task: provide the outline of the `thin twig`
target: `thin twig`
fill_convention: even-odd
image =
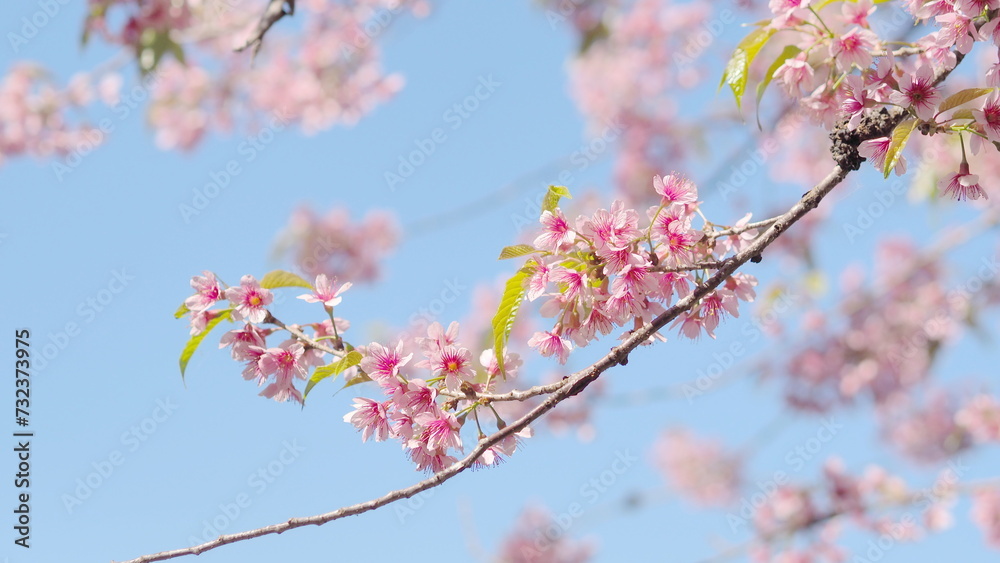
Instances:
[[[249,38],[245,44],[235,49],[238,53],[252,46],[251,61],[255,58],[261,47],[264,36],[271,27],[278,21],[284,17],[293,15],[295,7],[295,0],[270,0],[259,21],[256,29],[253,35]]]
[[[307,517],[295,517],[281,523],[233,534],[222,535],[214,540],[190,547],[138,557],[124,563],[146,563],[165,560],[187,555],[196,555],[227,544],[272,534],[279,534],[292,529],[310,525],[320,525],[339,519],[373,510],[439,485],[472,466],[488,449],[525,428],[561,402],[580,393],[603,373],[613,366],[626,363],[631,352],[721,284],[741,266],[759,254],[793,224],[818,205],[821,200],[846,177],[847,173],[836,165],[832,172],[819,184],[807,193],[788,212],[777,218],[771,227],[746,248],[727,261],[722,268],[650,323],[635,331],[595,364],[568,377],[545,400],[514,422],[479,442],[469,455],[438,473],[409,487],[393,491],[381,497],[326,513]]]

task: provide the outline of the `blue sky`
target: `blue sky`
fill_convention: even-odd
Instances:
[[[35,362],[31,382],[31,550],[12,546],[14,437],[2,445],[3,556],[12,563],[119,560],[189,545],[192,539],[236,532],[367,500],[421,479],[394,443],[362,444],[353,428],[341,422],[352,395],[318,391],[306,410],[259,398],[227,355],[207,346],[195,355],[183,385],[176,364],[188,330],[171,315],[189,292],[189,277],[210,268],[232,284],[244,273],[262,274],[282,264],[269,261],[269,248],[293,209],[306,202],[322,212],[335,205],[347,205],[358,218],[371,208],[391,208],[413,232],[387,261],[381,285],[351,289],[337,313],[354,322],[353,337],[361,341],[381,325],[404,325],[411,314],[437,299],[451,282],[469,288],[440,314],[444,322],[467,315],[474,286],[509,276],[514,266],[494,260],[500,247],[517,241],[517,218],[566,166],[569,155],[586,142],[584,123],[569,97],[565,65],[576,44],[569,28],[551,26],[530,2],[491,4],[445,2],[426,20],[401,19],[385,37],[385,68],[406,74],[406,89],[355,127],[306,136],[293,128],[281,131],[202,212],[185,222],[179,208],[238,152],[242,136],[212,135],[192,154],[158,151],[140,113],[123,118],[102,107],[94,111],[116,125],[107,142],[59,181],[48,162],[18,157],[0,168],[5,203],[0,220],[0,259],[4,260],[3,355],[13,363],[14,329],[29,329]],[[734,341],[753,349],[733,368],[744,376],[695,400],[608,401],[594,412],[598,438],[587,444],[541,431],[510,462],[495,470],[465,473],[417,501],[325,525],[227,546],[199,556],[198,562],[265,561],[291,557],[310,562],[466,559],[494,550],[525,504],[538,503],[559,514],[576,502],[586,506],[568,534],[595,540],[598,561],[696,561],[747,537],[730,531],[724,511],[700,511],[664,491],[662,479],[647,462],[652,438],[669,425],[684,424],[740,448],[778,416],[789,422],[750,460],[750,482],[787,469],[784,455],[816,434],[823,422],[784,414],[776,393],[749,378],[753,358],[782,352],[781,343],[746,338],[749,314],[724,326],[717,341],[671,342],[637,352],[629,365],[606,375],[610,394],[640,393],[692,380]],[[870,263],[874,241],[883,233],[904,232],[929,242],[935,227],[968,213],[897,204],[855,244],[844,244],[840,225],[871,201],[871,192],[856,189],[847,196],[823,232],[832,241],[818,256],[832,286],[845,263]],[[15,56],[6,45],[0,52],[0,70],[21,57],[40,61],[61,77],[101,64],[112,52],[97,45],[80,52],[77,42],[83,7],[68,4]],[[817,457],[837,452],[853,471],[878,461],[925,484],[932,471],[910,472],[874,439],[871,413],[860,409],[837,414],[845,429]],[[939,561],[960,552],[967,562],[992,558],[962,502],[954,529],[916,546],[895,546],[883,561]],[[449,128],[447,137],[405,183],[388,190],[384,177],[401,156],[439,127]],[[955,377],[986,376],[985,361],[996,361],[995,347],[973,341],[943,356],[944,372]],[[472,93],[483,76],[500,84],[459,129],[450,129],[445,110]],[[790,202],[804,189],[773,185],[761,175],[745,188],[750,204]],[[592,502],[581,488],[623,456],[639,458]],[[579,174],[573,190],[611,184],[607,159]],[[1,6],[4,33],[39,9],[34,3]],[[989,476],[999,458],[992,452],[969,459],[971,478]],[[990,241],[978,241],[959,254],[972,263],[995,250]],[[498,190],[502,194],[466,217],[454,212]],[[764,283],[777,277],[777,263],[753,267]],[[813,481],[819,474],[815,458],[793,477]],[[611,344],[600,343],[573,361],[577,368]],[[637,510],[621,508],[636,493],[646,500]],[[849,535],[850,544],[865,550],[869,538]],[[291,316],[313,310],[288,303]]]

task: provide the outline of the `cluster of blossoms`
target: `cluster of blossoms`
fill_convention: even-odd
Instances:
[[[528,260],[526,267],[531,273],[527,288],[528,300],[546,298],[540,309],[543,316],[557,317],[552,330],[536,332],[528,342],[544,356],[554,356],[564,364],[574,345],[582,346],[619,326],[631,325],[638,328],[662,312],[667,305],[690,294],[693,284],[729,254],[743,250],[754,238],[756,230],[747,228],[749,214],[729,231],[715,231],[707,220],[702,230],[692,228],[692,221],[699,212],[696,186],[690,181],[676,173],[664,177],[654,176],[653,186],[660,199],[658,205],[650,206],[640,228],[639,213],[616,200],[609,210],[601,209],[590,216],[581,216],[572,224],[558,208],[544,211],[541,218],[543,231],[534,241],[533,250],[537,255]],[[756,280],[747,274],[734,274],[726,282],[677,319],[674,325],[686,336],[693,339],[704,333],[714,337],[714,330],[726,315],[738,316],[738,301],[753,301]]]
[[[353,280],[360,282],[374,281],[380,277],[380,261],[396,247],[399,236],[399,227],[394,216],[386,211],[372,211],[361,220],[353,221],[345,208],[333,208],[324,217],[319,217],[307,207],[301,207],[293,213],[285,230],[279,238],[275,251],[278,255],[290,255],[299,270],[310,276],[325,274],[330,277]]]
[[[649,201],[648,178],[666,162],[679,162],[691,152],[690,136],[697,127],[683,122],[678,114],[677,91],[696,87],[703,80],[705,66],[696,62],[715,37],[705,24],[710,12],[708,3],[678,3],[667,0],[640,0],[621,4],[596,2],[600,7],[588,5],[577,6],[580,2],[553,2],[548,11],[550,21],[567,3],[575,8],[572,14],[573,22],[580,30],[586,47],[572,63],[570,69],[574,98],[587,119],[591,140],[583,155],[595,158],[606,149],[606,143],[616,142],[618,151],[615,167],[615,184],[622,198],[635,204]]]
[[[474,398],[475,394],[493,390],[502,377],[493,350],[485,350],[475,362],[472,351],[458,343],[459,324],[453,321],[446,330],[438,323],[429,325],[426,337],[419,337],[414,340],[423,359],[412,362],[415,352],[405,352],[403,340],[392,347],[373,342],[363,349],[364,357],[360,364],[361,371],[379,386],[385,398],[382,402],[362,397],[354,398],[354,410],[343,417],[361,431],[364,442],[372,436],[377,442],[392,438],[400,440],[404,449],[419,470],[438,472],[456,461],[450,452],[463,450],[461,429],[471,414],[476,423],[480,438],[484,436],[479,419],[480,412],[492,412],[500,429],[505,424],[489,404]],[[506,438],[486,451],[476,462],[481,466],[492,466],[514,453],[518,439],[530,437],[532,430],[526,429]],[[504,353],[505,377],[515,377],[520,360],[516,354]],[[415,370],[427,370],[427,379],[412,377]]]
[[[227,332],[221,337],[220,348],[229,347],[233,360],[244,363],[243,379],[256,381],[259,387],[268,384],[259,395],[281,402],[291,400],[302,403],[304,395],[295,385],[296,380],[305,380],[312,368],[326,365],[326,352],[318,347],[306,344],[332,340],[334,352],[344,350],[341,334],[349,328],[348,321],[333,316],[333,308],[342,301],[341,294],[352,286],[349,282],[340,285],[322,274],[316,277],[314,291],[298,297],[310,303],[321,303],[329,314],[329,320],[302,326],[288,327],[297,330],[309,328],[313,333],[305,344],[298,336],[286,340],[275,347],[268,348],[266,340],[278,328],[262,328],[258,325],[275,322],[267,307],[274,301],[274,294],[251,275],[244,275],[239,286],[225,287],[211,271],[205,271],[203,276],[195,276],[190,282],[196,293],[185,300],[184,307],[190,316],[192,337],[201,337],[205,331],[223,318],[244,324],[243,328]],[[226,309],[211,309],[219,301],[229,301]]]
[[[951,526],[953,521],[951,510],[960,487],[958,470],[950,468],[944,470],[931,487],[915,491],[909,489],[904,481],[877,466],[869,466],[859,477],[848,473],[840,460],[832,458],[824,465],[822,482],[815,485],[784,484],[775,486],[762,502],[755,498],[752,520],[755,532],[759,540],[751,552],[754,561],[774,561],[833,562],[843,561],[851,554],[835,543],[843,531],[844,520],[861,530],[877,536],[876,549],[883,552],[897,543],[915,541],[928,533],[941,531]],[[804,537],[805,545],[773,541],[813,528],[817,533]]]
[[[859,476],[851,476],[838,458],[829,458],[823,466],[823,477],[821,483],[800,485],[789,482],[787,474],[777,473],[771,481],[757,482],[754,490],[740,497],[744,485],[742,456],[702,437],[697,437],[682,429],[672,429],[663,434],[652,450],[653,460],[675,492],[699,504],[733,507],[726,520],[734,533],[749,529],[755,538],[751,554],[754,561],[785,561],[811,563],[843,561],[849,554],[835,543],[846,519],[861,530],[900,542],[917,540],[926,533],[940,531],[953,525],[952,509],[960,492],[969,490],[974,498],[971,518],[984,532],[991,543],[1000,545],[1000,497],[992,487],[966,486],[959,483],[966,467],[954,458],[940,473],[932,486],[918,490],[910,490],[903,480],[888,473],[882,467],[870,466]],[[981,394],[973,398],[954,418],[976,433],[977,440],[996,442],[1000,437],[1000,405],[995,398]],[[815,531],[803,546],[795,546],[795,541],[780,541],[809,530]]]
[[[84,25],[85,38],[97,34],[101,39],[110,43],[126,46],[136,50],[138,56],[142,55],[141,50],[149,43],[151,34],[162,33],[166,34],[182,32],[196,21],[198,9],[216,1],[212,0],[146,0],[88,0],[88,16]],[[108,15],[120,12],[124,16],[123,23],[119,25],[109,25]],[[115,23],[122,21],[115,18]]]
[[[974,154],[984,144],[1000,140],[1000,99],[990,88],[964,90],[950,97],[936,83],[936,78],[956,66],[957,54],[968,54],[976,41],[1000,45],[999,19],[995,19],[997,2],[993,0],[917,2],[902,2],[918,22],[933,22],[937,29],[893,53],[894,40],[879,37],[873,30],[878,7],[872,0],[820,3],[809,0],[772,0],[769,5],[774,19],[762,31],[765,40],[778,31],[793,31],[776,36],[789,38],[766,81],[773,79],[809,113],[814,120],[831,129],[839,119],[848,129],[855,129],[862,121],[882,108],[903,107],[912,119],[900,125],[907,132],[919,131],[925,134],[944,133],[967,135]],[[963,145],[963,157],[958,170],[941,179],[938,188],[942,194],[959,200],[987,198],[978,176],[970,172]],[[896,153],[903,147],[893,144],[889,136],[862,141],[858,151],[879,170],[888,173],[887,165],[900,175],[906,171],[906,160]],[[995,77],[998,64],[989,78],[991,87],[1000,84]],[[912,61],[896,60],[900,56],[916,55]]]
[[[938,463],[945,461],[978,445],[1000,442],[1000,402],[992,395],[981,393],[962,398],[941,390],[932,390],[927,400],[922,403],[896,405],[885,415],[886,438],[900,449],[906,456],[919,462]]]
[[[870,466],[859,476],[849,475],[838,458],[828,459],[823,467],[823,480],[818,484],[800,485],[789,482],[787,475],[777,473],[771,481],[757,482],[754,490],[740,497],[744,485],[742,457],[712,441],[677,428],[664,433],[654,446],[651,458],[674,492],[699,504],[733,508],[726,518],[733,533],[749,529],[756,537],[751,554],[754,561],[840,562],[849,554],[835,543],[842,530],[842,522],[847,519],[861,530],[892,538],[893,542],[917,540],[925,533],[943,530],[953,523],[951,511],[963,486],[959,481],[965,469],[960,460],[944,469],[931,487],[915,491],[908,489],[903,480],[876,466]],[[986,395],[977,395],[955,417],[976,429],[977,435],[996,441],[1000,434],[1000,403]],[[971,487],[974,503],[971,517],[984,531],[992,544],[1000,536],[1000,496],[990,487]],[[808,545],[797,547],[791,542],[779,541],[815,528]],[[902,512],[894,517],[897,508]]]
[[[65,89],[58,89],[45,70],[32,64],[23,63],[14,65],[0,83],[0,164],[9,156],[28,154],[39,157],[68,154],[75,151],[84,154],[92,150],[103,141],[103,133],[83,122],[75,123],[70,114],[89,104],[94,97],[94,90],[85,75],[75,75]]]
[[[566,523],[557,521],[549,512],[541,508],[528,507],[519,515],[514,527],[504,539],[498,551],[498,561],[505,563],[584,563],[591,560],[595,550],[593,545],[585,542],[575,541],[567,536]]]
[[[721,445],[701,436],[696,436],[685,430],[676,428],[667,431],[655,442],[652,454],[654,466],[659,469],[674,490],[699,504],[707,506],[725,505],[736,499],[742,485],[743,461],[740,456],[724,449]]]
[[[293,43],[283,40],[277,27],[267,33],[268,48],[260,52],[263,60],[253,65],[247,52],[233,52],[253,36],[265,4],[250,0],[89,0],[84,30],[84,40],[97,39],[132,50],[144,79],[129,90],[128,107],[114,107],[119,116],[129,115],[137,102],[150,100],[148,116],[159,148],[193,150],[211,130],[245,129],[264,140],[287,124],[296,124],[309,134],[337,125],[351,125],[402,89],[403,77],[382,71],[378,41],[397,18],[409,12],[421,18],[429,12],[429,4],[422,0],[309,0],[296,2],[297,11],[306,12],[305,24]],[[83,136],[87,128],[69,124],[68,110],[85,113],[93,100],[87,81],[101,81],[102,99],[108,106],[118,104],[117,91],[123,81],[118,71],[104,69],[90,77],[75,77],[65,89],[50,86],[41,69],[21,65],[11,68],[0,87],[0,148],[6,157],[25,153],[41,156],[68,154],[82,144],[90,150],[101,141]],[[12,33],[15,50],[27,39]]]
[[[780,371],[787,374],[786,400],[795,408],[816,411],[825,411],[867,396],[878,406],[888,405],[927,379],[937,349],[955,338],[975,313],[1000,302],[1000,290],[990,274],[985,278],[974,277],[948,290],[947,267],[938,260],[930,260],[909,243],[894,239],[881,245],[877,255],[878,268],[871,288],[866,290],[860,270],[849,270],[843,277],[843,293],[848,296],[841,306],[842,321],[835,322],[816,311],[803,317],[805,333],[810,335],[808,342],[796,351]]]
[[[361,431],[363,440],[401,439],[404,449],[420,470],[440,471],[457,460],[450,452],[463,450],[461,429],[470,413],[479,425],[479,410],[485,408],[496,416],[498,428],[504,425],[495,409],[485,403],[460,397],[495,390],[502,379],[514,378],[521,362],[517,354],[505,352],[503,375],[492,349],[482,352],[474,363],[472,351],[458,343],[458,323],[452,323],[446,330],[436,321],[427,328],[427,336],[409,340],[406,345],[417,347],[424,359],[410,364],[415,353],[405,351],[402,339],[394,348],[375,343],[355,349],[340,336],[350,327],[348,322],[333,315],[334,308],[342,302],[342,294],[351,287],[351,283],[338,284],[324,274],[317,275],[312,292],[298,296],[306,302],[322,304],[330,319],[306,325],[283,325],[273,317],[267,307],[274,302],[274,294],[251,275],[244,275],[239,286],[225,287],[211,271],[190,280],[195,293],[184,301],[184,310],[190,315],[191,337],[200,337],[221,319],[245,323],[242,328],[229,331],[221,337],[220,348],[229,347],[233,360],[244,363],[243,377],[265,387],[259,395],[281,402],[291,400],[302,404],[305,396],[294,383],[308,379],[314,368],[336,365],[327,361],[330,353],[340,362],[353,352],[359,359],[340,371],[350,381],[375,381],[387,398],[382,402],[360,397],[354,399],[354,410],[343,418]],[[528,428],[505,439],[483,453],[477,464],[484,466],[494,465],[514,452],[518,439],[532,435]],[[267,347],[266,338],[282,328],[293,336],[275,347]],[[426,379],[412,377],[411,371],[423,369],[429,373]],[[227,302],[228,308],[212,309],[218,302]],[[261,324],[274,324],[277,328],[261,328]]]

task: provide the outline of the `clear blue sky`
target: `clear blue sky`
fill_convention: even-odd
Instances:
[[[306,410],[261,399],[224,352],[206,346],[192,360],[184,387],[176,365],[188,329],[171,314],[189,292],[189,277],[210,268],[231,283],[246,272],[259,276],[275,267],[267,251],[293,209],[305,201],[321,211],[344,204],[360,216],[370,208],[392,208],[407,226],[459,207],[506,186],[508,196],[467,220],[453,215],[405,242],[385,264],[387,274],[381,286],[351,290],[338,312],[354,321],[354,338],[363,341],[379,321],[400,326],[455,279],[469,288],[509,275],[513,265],[494,261],[499,248],[517,239],[513,218],[557,176],[567,157],[584,142],[584,124],[569,97],[564,64],[576,45],[569,28],[553,27],[529,1],[488,4],[450,1],[424,20],[401,19],[386,37],[385,67],[406,74],[404,92],[351,129],[338,128],[308,138],[295,130],[284,131],[194,220],[185,224],[177,208],[234,156],[242,137],[211,135],[194,154],[160,152],[140,115],[117,121],[112,137],[60,183],[46,162],[15,158],[0,168],[2,291],[2,356],[13,364],[14,329],[30,328],[33,354],[52,343],[59,351],[31,376],[31,550],[13,546],[15,440],[8,435],[0,446],[0,526],[6,563],[121,560],[187,545],[213,520],[225,523],[217,532],[237,532],[366,500],[421,479],[394,443],[362,444],[355,430],[341,421],[352,396],[319,391]],[[747,376],[692,403],[676,399],[596,409],[597,439],[590,444],[540,431],[509,463],[495,470],[465,473],[433,492],[405,518],[393,507],[334,523],[227,546],[199,556],[198,563],[296,559],[304,561],[464,561],[494,550],[526,503],[539,503],[558,514],[577,501],[587,505],[568,533],[595,539],[599,561],[695,561],[747,536],[730,532],[724,511],[699,511],[662,491],[662,477],[646,462],[653,437],[669,425],[684,424],[739,448],[782,412],[774,390],[756,386]],[[717,341],[671,342],[637,352],[629,365],[605,376],[612,393],[634,392],[692,380],[721,351],[740,339],[746,316],[725,326]],[[871,262],[871,245],[881,233],[905,231],[924,240],[955,213],[899,204],[855,245],[844,244],[840,225],[872,198],[860,189],[848,195],[824,232],[834,242],[818,258],[832,286],[846,262]],[[77,41],[84,9],[76,2],[62,10],[16,57],[38,60],[65,78],[78,69],[93,68],[111,54],[99,46],[80,52]],[[382,176],[413,143],[444,123],[442,113],[490,74],[502,86],[396,191],[387,190]],[[990,560],[981,535],[968,522],[964,501],[957,512],[958,527],[918,545],[895,547],[884,561]],[[855,472],[874,461],[899,469],[899,459],[874,441],[871,413],[860,410],[837,414],[845,428],[821,455],[837,451]],[[750,482],[787,469],[783,454],[817,433],[819,421],[788,416],[788,425],[750,460]],[[973,342],[943,357],[944,371],[957,377],[985,376],[996,349]],[[608,468],[621,451],[641,458],[592,505],[579,488]],[[766,202],[789,202],[804,189],[773,185],[760,174],[746,190],[759,218]],[[38,9],[34,3],[3,3],[0,10],[5,35]],[[570,188],[611,185],[608,161],[601,161]],[[996,453],[970,458],[971,478],[986,476],[1000,466]],[[460,319],[468,312],[471,290],[444,311],[442,320]],[[89,479],[96,484],[81,503],[68,509],[64,501]],[[634,511],[621,510],[623,500],[639,492],[650,501]],[[751,343],[760,354],[781,353],[780,341]],[[798,480],[816,480],[819,469],[813,462],[794,475]],[[764,283],[775,278],[774,263],[754,267]],[[984,243],[963,252],[974,261],[994,248]],[[16,59],[6,44],[0,50],[0,71]],[[850,536],[849,544],[864,549],[870,537]],[[225,507],[239,497],[246,501],[237,515]],[[931,472],[905,473],[924,485]],[[13,381],[8,376],[4,398],[13,403]],[[79,333],[64,337],[67,323],[76,323]],[[752,369],[749,355],[735,369]],[[99,107],[94,115],[118,118]]]

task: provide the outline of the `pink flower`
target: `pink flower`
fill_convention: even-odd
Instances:
[[[971,513],[971,518],[983,531],[987,538],[988,543],[995,548],[1000,548],[1000,490],[993,488],[988,489],[984,488],[976,491],[973,495],[973,505]]]
[[[504,438],[494,445],[487,449],[475,463],[475,467],[494,466],[503,462],[505,456],[509,457],[513,455],[519,443],[519,438],[530,438],[533,434],[531,427],[526,427],[520,431]]]
[[[801,95],[803,89],[808,91],[813,89],[814,83],[814,71],[807,61],[804,53],[792,58],[786,59],[773,74],[773,79],[778,81],[783,84],[786,91],[790,96],[797,96]]]
[[[973,110],[972,114],[975,119],[978,126],[981,127],[989,142],[1000,142],[1000,98],[996,92],[988,96],[982,108],[978,110]],[[973,152],[977,152],[978,146],[982,141],[980,137],[976,136],[972,136]]]
[[[955,418],[956,423],[967,429],[975,440],[981,442],[1000,442],[1000,402],[990,395],[982,394],[975,397],[956,413]]]
[[[664,230],[655,230],[656,240],[661,244],[657,249],[658,253],[663,261],[669,265],[690,265],[694,259],[693,251],[696,243],[703,238],[703,233],[687,227],[684,222],[674,221]]]
[[[981,198],[988,199],[988,195],[979,184],[979,177],[970,173],[968,162],[961,162],[959,173],[954,173],[942,179],[938,185],[938,189],[942,191],[942,195],[947,196],[949,195],[958,201],[962,201],[967,199],[976,200]]]
[[[915,73],[904,75],[899,83],[900,89],[890,94],[890,101],[899,106],[912,108],[921,120],[929,121],[933,119],[935,109],[941,98],[940,93],[932,84],[934,78],[932,69],[930,65],[924,64],[918,68]]]
[[[842,15],[846,24],[852,24],[867,28],[869,27],[868,16],[875,12],[876,8],[873,4],[871,0],[857,0],[856,3],[845,2],[842,7]]]
[[[719,443],[698,437],[682,429],[670,429],[656,443],[652,453],[654,466],[659,469],[675,491],[702,505],[721,505],[737,497],[741,480],[742,462],[737,454],[725,451]]]
[[[415,379],[407,382],[405,389],[400,397],[393,399],[400,410],[410,415],[415,415],[425,412],[432,411],[437,408],[436,401],[437,393],[437,389],[428,386],[425,381],[419,379]]]
[[[616,251],[626,249],[640,234],[637,227],[638,217],[635,211],[631,209],[625,209],[624,204],[621,200],[614,200],[610,211],[603,209],[598,210],[591,218],[581,217],[577,220],[578,224],[578,231],[589,239],[599,251]]]
[[[533,348],[537,348],[543,356],[548,357],[556,355],[560,364],[565,364],[569,354],[572,349],[572,344],[567,340],[552,332],[537,332],[528,340],[528,345]]]
[[[877,170],[881,172],[885,169],[886,159],[891,141],[890,137],[881,137],[881,138],[866,140],[860,143],[858,150],[859,154],[869,160]],[[894,171],[897,176],[904,174],[906,170],[906,162],[905,157],[901,156],[894,167]]]
[[[400,374],[400,368],[406,365],[412,358],[413,354],[402,355],[403,343],[400,339],[394,350],[373,341],[366,349],[365,355],[360,364],[362,370],[374,380],[380,382],[386,379],[396,379]]]
[[[698,312],[686,311],[675,320],[671,326],[672,329],[680,326],[680,332],[686,337],[695,340],[699,338],[701,334],[702,328],[705,328],[707,333],[713,338],[715,338],[714,334],[705,326],[705,320]]]
[[[471,353],[468,349],[449,345],[429,359],[430,367],[435,377],[443,377],[446,387],[451,390],[457,390],[463,381],[472,381],[475,377],[475,373],[472,367]]]
[[[812,0],[769,0],[769,7],[775,17],[772,21],[771,25],[776,28],[790,27],[806,17],[808,13],[808,6]]]
[[[975,41],[983,39],[977,30],[971,19],[956,13],[938,15],[935,19],[936,23],[940,24],[941,28],[937,33],[942,45],[950,46],[955,45],[959,53],[966,54],[970,52]]]
[[[191,311],[190,330],[190,335],[195,336],[204,331],[210,321],[217,317],[219,313],[218,311],[208,310],[202,311]]]
[[[273,301],[273,295],[269,290],[261,288],[257,280],[251,275],[244,275],[241,279],[241,285],[237,287],[230,287],[225,291],[225,295],[235,309],[232,314],[232,320],[237,321],[246,320],[252,323],[263,323],[268,313],[265,307]]]
[[[492,377],[496,377],[500,375],[500,370],[494,350],[491,348],[483,351],[480,356],[480,363],[485,369],[488,376]],[[519,354],[505,351],[503,355],[504,365],[504,371],[507,377],[516,377],[517,370],[523,364]]]
[[[190,311],[199,312],[206,310],[215,304],[215,302],[223,298],[223,292],[214,273],[207,270],[203,272],[204,276],[194,276],[190,282],[196,293],[185,300],[185,305]]]
[[[339,304],[342,300],[341,294],[348,290],[353,285],[349,282],[345,283],[335,290],[336,278],[331,281],[325,274],[320,274],[316,276],[315,285],[315,291],[311,294],[304,294],[296,297],[310,303],[323,303],[325,307],[332,308]]]
[[[302,403],[302,396],[300,391],[294,387],[292,377],[278,377],[276,381],[267,386],[259,395],[280,402],[285,402],[291,399],[298,403]]]
[[[846,72],[850,71],[853,65],[861,69],[866,69],[872,64],[873,60],[871,53],[879,41],[873,32],[858,28],[854,28],[849,32],[833,39],[830,44],[830,56],[836,58],[838,67]]]
[[[445,451],[450,448],[462,449],[460,434],[461,425],[453,414],[436,409],[436,411],[420,413],[414,417],[414,422],[423,428],[418,436],[410,441],[410,448],[421,448],[433,451],[438,450]]]
[[[704,318],[703,323],[708,333],[712,334],[714,330],[722,319],[725,313],[728,313],[734,317],[739,317],[739,313],[736,296],[732,292],[725,290],[718,290],[713,292],[704,298],[700,310]]]
[[[649,266],[648,265],[629,265],[620,271],[612,282],[610,288],[612,297],[627,294],[638,296],[643,296],[656,290],[657,288],[657,281],[649,271]]]
[[[992,10],[1000,7],[1000,1],[996,0],[954,0],[954,10],[968,18],[974,18],[980,15],[986,9]]]
[[[540,220],[544,228],[542,233],[535,238],[533,243],[536,249],[558,252],[563,247],[571,244],[575,241],[576,233],[570,229],[569,225],[561,210],[557,208],[552,212],[547,210],[542,213]]]
[[[418,343],[425,354],[431,354],[447,346],[457,342],[459,327],[459,323],[453,321],[445,332],[440,322],[435,322],[428,326],[427,330],[428,334],[428,338],[417,338]]]
[[[430,471],[435,473],[439,472],[453,464],[457,461],[455,457],[446,454],[446,450],[428,450],[422,447],[415,447],[408,450],[408,454],[413,462],[417,464],[417,470],[422,471]]]
[[[375,441],[385,441],[390,435],[389,421],[387,411],[390,401],[380,403],[366,398],[356,397],[353,404],[355,410],[345,415],[342,419],[362,431],[362,439],[365,443],[369,437],[375,435]]]
[[[867,89],[864,83],[864,79],[858,75],[849,75],[846,80],[847,90],[849,94],[842,103],[841,108],[842,112],[847,115],[849,120],[848,124],[851,129],[856,128],[859,124],[864,115],[864,110],[868,104]]]
[[[308,366],[303,362],[304,348],[300,342],[289,341],[276,348],[270,348],[259,360],[260,369],[267,375],[275,374],[278,379],[290,379],[294,376],[304,380],[308,372]]]
[[[697,200],[697,189],[694,183],[688,179],[676,173],[672,173],[664,177],[656,176],[653,177],[653,185],[655,192],[661,195],[663,199],[663,204],[694,204]]]
[[[560,267],[556,267],[551,271],[550,280],[558,285],[560,293],[564,295],[567,299],[575,299],[583,293],[587,293],[589,280],[586,273],[572,269]]]
[[[534,272],[528,280],[527,297],[529,301],[533,301],[545,294],[549,281],[550,269],[544,264],[539,263],[536,267]]]
[[[255,346],[248,346],[243,355],[244,360],[246,363],[242,372],[242,375],[245,380],[251,380],[256,379],[258,386],[264,385],[269,376],[261,370],[259,359],[265,355],[266,351],[264,348]]]
[[[250,356],[248,352],[249,347],[265,348],[266,344],[265,338],[267,333],[250,324],[246,324],[243,329],[229,331],[221,337],[219,348],[223,348],[227,346],[231,346],[231,352],[233,360],[242,361],[249,360]]]

